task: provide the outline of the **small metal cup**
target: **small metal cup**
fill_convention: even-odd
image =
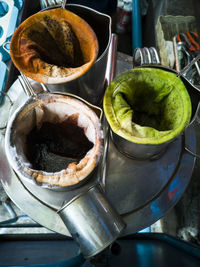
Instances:
[[[122,220],[120,216],[110,204],[107,200],[100,185],[96,184],[91,187],[86,191],[77,196],[61,208],[58,213],[67,227],[69,231],[74,239],[79,245],[82,252],[85,258],[93,256],[101,251],[111,244],[120,234],[124,228],[125,224]]]

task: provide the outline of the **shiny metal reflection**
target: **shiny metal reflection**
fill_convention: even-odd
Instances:
[[[145,160],[152,159],[150,160],[157,159],[166,151],[168,145],[176,139],[175,137],[174,139],[159,145],[144,144],[140,144],[129,141],[122,137],[116,134],[112,131],[111,132],[111,137],[115,145],[120,152],[130,158],[135,159],[141,160]]]
[[[100,185],[96,184],[91,187],[86,191],[77,196],[59,210],[58,213],[67,227],[69,231],[74,239],[79,245],[82,252],[85,258],[88,258],[95,255],[104,249],[120,236],[121,232],[125,228],[125,224],[121,218],[115,210],[110,204],[106,198]]]
[[[147,64],[160,64],[160,58],[157,51],[154,47],[150,47],[150,48],[145,47],[143,48],[136,48],[133,55],[133,65],[134,67],[141,66]]]

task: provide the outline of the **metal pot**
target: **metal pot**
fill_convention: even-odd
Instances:
[[[79,185],[90,177],[98,163],[100,159],[103,145],[103,133],[100,120],[96,113],[101,116],[101,109],[90,104],[79,97],[69,94],[51,93],[45,92],[38,94],[34,91],[34,87],[29,84],[29,94],[31,95],[28,100],[15,110],[9,120],[5,136],[5,151],[10,164],[21,179],[39,185],[43,187],[57,190],[61,188],[67,189],[74,186]],[[83,128],[86,132],[84,133],[93,144],[93,146],[79,163],[80,165],[80,170],[77,164],[76,170],[73,177],[73,169],[64,160],[65,170],[57,171],[43,171],[32,168],[27,156],[26,137],[34,127],[40,128],[46,121],[58,125],[67,119],[74,116],[77,116],[77,127]],[[52,154],[51,165],[56,160],[58,165],[60,160],[62,165],[63,159]],[[58,181],[65,181],[62,179],[66,179],[67,184],[61,184],[63,183]],[[27,84],[28,86],[28,80],[23,76]],[[28,88],[25,84],[24,88]],[[72,127],[70,123],[68,127]],[[80,180],[78,177],[80,172]],[[47,180],[49,176],[51,179]],[[70,185],[70,178],[72,182]]]
[[[189,80],[185,78],[185,75],[192,65],[196,63],[199,60],[200,56],[196,57],[190,64],[179,73],[172,69],[158,64],[158,60],[151,63],[150,56],[147,52],[145,57],[144,53],[141,53],[142,57],[138,60],[138,51],[137,49],[134,56],[135,61],[140,62],[141,66],[137,66],[134,68],[157,68],[169,72],[175,73],[181,79],[185,86],[188,92],[191,99],[192,107],[192,118],[190,123],[188,127],[192,127],[198,120],[198,116],[200,109],[199,101],[200,99],[200,92],[199,94],[200,89],[192,84]],[[164,153],[168,146],[170,144],[180,136],[184,131],[180,133],[180,134],[169,141],[161,144],[156,145],[144,144],[139,144],[131,142],[125,139],[111,131],[111,135],[112,139],[118,150],[127,156],[133,158],[143,160],[151,159],[155,159],[159,157]],[[199,156],[192,152],[191,152],[194,156]],[[191,149],[185,148],[189,151]],[[156,56],[157,60],[159,58]],[[155,60],[155,55],[154,58]]]
[[[85,20],[92,28],[96,34],[98,40],[99,46],[99,53],[97,59],[91,68],[83,75],[79,78],[67,83],[54,85],[46,84],[46,85],[50,92],[54,92],[55,91],[72,93],[81,97],[92,104],[96,105],[100,103],[102,99],[106,86],[106,81],[105,76],[108,57],[108,52],[111,40],[111,17],[105,14],[99,12],[91,8],[80,5],[74,4],[67,4],[66,9],[76,14]],[[56,6],[47,8],[47,9],[56,8]]]

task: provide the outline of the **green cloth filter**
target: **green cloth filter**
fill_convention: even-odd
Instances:
[[[113,132],[126,139],[132,142],[140,144],[161,144],[170,141],[180,134],[189,124],[191,116],[191,103],[189,95],[181,79],[177,77],[175,73],[155,68],[146,68],[141,68],[133,69],[123,73],[115,79],[111,83],[106,90],[103,103],[105,115],[110,126]]]

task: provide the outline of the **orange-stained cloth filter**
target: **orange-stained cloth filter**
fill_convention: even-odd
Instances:
[[[55,84],[68,82],[79,77],[89,70],[97,58],[98,52],[98,41],[95,33],[88,23],[78,16],[70,11],[59,8],[55,8],[34,14],[21,23],[13,35],[10,48],[11,56],[13,63],[19,71],[36,81],[43,83]]]

